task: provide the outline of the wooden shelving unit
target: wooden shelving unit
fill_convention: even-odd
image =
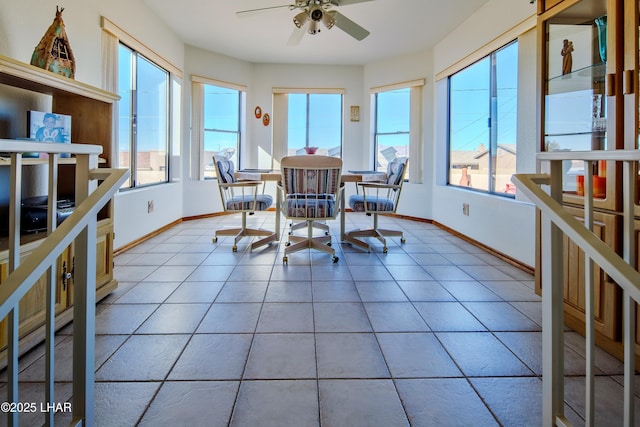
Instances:
[[[50,111],[72,116],[71,141],[75,143],[101,145],[103,153],[99,162],[101,166],[111,167],[112,148],[114,143],[113,127],[115,110],[114,103],[119,99],[117,95],[0,55],[0,87],[21,89],[21,96],[41,97],[48,94],[51,100]],[[100,213],[98,219],[96,268],[97,272],[97,298],[102,298],[118,286],[113,277],[113,209],[110,202]],[[20,302],[20,351],[24,352],[42,340],[44,333],[45,297],[45,279],[41,280]],[[57,270],[59,274],[56,287],[56,326],[61,327],[71,320],[73,278],[63,278],[62,271],[73,273],[74,259],[74,248],[72,244],[58,260]],[[74,195],[75,158],[59,158],[58,195]],[[25,257],[41,243],[44,233],[34,233],[21,235],[21,257]],[[8,272],[7,236],[0,235],[0,287]],[[25,170],[47,164],[48,159],[32,158],[23,158],[23,166]],[[6,344],[6,327],[0,323],[0,356]],[[10,167],[10,158],[0,157],[0,169]],[[0,135],[0,138],[12,139],[21,135]],[[13,91],[0,91],[0,102],[2,96]],[[7,186],[1,191],[8,192]]]
[[[639,93],[639,47],[640,5],[638,0],[538,0],[538,51],[541,55],[539,73],[539,119],[540,133],[539,150],[572,150],[571,142],[582,140],[581,150],[597,149],[602,150],[637,149],[640,123]],[[621,225],[622,205],[622,167],[608,162],[599,164],[591,171],[581,171],[605,181],[604,194],[594,199],[594,233],[615,250],[621,253],[624,229]],[[596,294],[596,343],[621,359],[623,350],[621,341],[622,327],[621,289],[597,267],[595,284]],[[584,333],[584,254],[571,241],[565,239],[565,322],[578,332]],[[573,164],[565,170],[565,185],[564,202],[576,218],[583,218],[584,199],[571,182],[570,171],[581,166]],[[563,75],[559,66],[562,38],[582,40],[575,47],[574,58],[579,57],[579,64],[569,73]],[[591,111],[593,116],[582,120],[586,128],[582,133],[577,125],[574,132],[563,132],[554,146],[550,142],[564,123],[569,123],[576,118],[576,111]],[[637,229],[635,233],[636,253],[640,255],[640,193],[636,193],[636,219]],[[595,20],[606,16],[606,40],[602,37]],[[541,272],[537,261],[536,292],[543,292],[540,280]],[[565,102],[564,108],[554,108],[553,102]],[[636,354],[640,355],[640,333]],[[593,125],[589,130],[588,122],[591,118]]]

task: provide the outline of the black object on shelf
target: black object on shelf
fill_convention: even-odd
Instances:
[[[47,230],[48,202],[48,195],[28,198],[22,200],[21,209],[21,231],[24,233],[35,233]],[[73,199],[67,198],[58,199],[56,216],[58,225],[72,213],[75,207],[75,203]]]

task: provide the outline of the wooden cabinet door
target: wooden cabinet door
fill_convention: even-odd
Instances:
[[[565,235],[563,259],[564,280],[565,320],[566,324],[579,332],[584,333],[585,317],[585,260],[584,253],[570,240]],[[596,331],[602,335],[614,341],[618,339],[620,334],[621,297],[619,288],[597,265],[594,284],[595,292],[595,305]],[[594,233],[612,248],[618,251],[619,247],[620,216],[597,212],[594,215]],[[540,253],[540,245],[537,241],[535,289],[537,294],[542,295]],[[575,208],[567,208],[578,219],[583,220],[582,210]],[[537,218],[538,237],[540,235],[540,216],[538,213]]]
[[[45,323],[46,317],[46,289],[48,282],[46,272],[25,295],[20,302],[18,315],[19,321],[19,336],[23,337]],[[62,280],[63,265],[69,265],[70,258],[70,249],[66,248],[58,259],[56,266],[55,293],[55,312],[60,313],[69,306],[68,287]],[[0,323],[0,348],[5,348],[7,341],[7,320],[3,319]],[[8,260],[4,259],[0,261],[0,285],[5,280],[8,275]],[[27,258],[32,252],[28,251],[21,255],[21,261]]]
[[[634,266],[637,270],[640,269],[640,218],[636,218],[634,222],[634,236],[636,261]],[[640,354],[640,305],[636,304],[636,360]]]
[[[565,248],[564,255],[564,282],[565,314],[567,318],[567,324],[574,328],[584,331],[585,301],[585,258],[584,253],[578,246],[565,236],[564,241]],[[596,321],[595,328],[597,332],[613,340],[619,339],[620,331],[621,299],[619,287],[607,276],[601,268],[596,265],[594,282],[595,296],[594,316]],[[618,215],[596,212],[594,216],[594,233],[609,246],[615,250],[619,250],[619,241],[620,219]],[[569,209],[578,219],[582,220],[582,212],[577,209]]]
[[[622,79],[622,89],[624,100],[624,140],[626,149],[634,150],[640,148],[640,103],[640,44],[639,40],[640,34],[640,0],[625,0],[624,5],[624,63]],[[636,189],[635,200],[636,200],[635,215],[640,217],[640,190]],[[640,178],[636,178],[636,185],[640,184]]]
[[[96,282],[97,298],[99,299],[109,292],[114,289],[117,283],[113,279],[113,222],[109,219],[98,222],[96,241]],[[72,277],[70,284],[70,288],[68,296],[69,306],[73,305],[73,294],[72,290],[74,285]],[[70,252],[72,265],[74,264],[76,249],[72,243]],[[102,293],[98,291],[102,288],[105,288]]]
[[[98,225],[96,247],[96,288],[98,289],[110,283],[113,279],[113,240],[112,223],[110,220]]]

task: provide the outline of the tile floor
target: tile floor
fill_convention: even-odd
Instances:
[[[431,224],[386,217],[380,219],[381,227],[403,229],[407,242],[403,246],[394,238],[386,255],[376,240],[370,254],[333,240],[340,261],[334,265],[328,255],[307,250],[290,255],[288,265],[282,264],[282,243],[249,252],[245,239],[234,254],[230,238],[221,238],[217,244],[210,242],[216,228],[238,226],[239,216],[224,216],[185,222],[117,256],[115,272],[120,287],[98,304],[96,347],[96,424],[108,426],[412,426],[539,426],[541,422],[541,306],[530,275]],[[620,425],[622,409],[622,364],[599,350],[597,357],[597,425]],[[566,350],[567,376],[566,389],[567,415],[574,424],[583,424],[584,339],[569,330]],[[21,358],[21,401],[43,401],[44,357],[38,348]],[[71,396],[71,324],[59,331],[56,355],[56,401],[65,401]],[[250,217],[250,226],[273,227],[274,214],[264,213]],[[356,213],[347,215],[348,228],[368,227],[370,218]],[[42,425],[42,419],[26,413],[22,425]],[[339,236],[338,221],[330,222],[333,236]],[[68,414],[59,414],[58,421],[68,421]]]

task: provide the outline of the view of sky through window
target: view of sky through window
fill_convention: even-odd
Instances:
[[[342,148],[342,94],[315,94],[288,94],[288,155],[305,154],[304,147],[318,147],[317,154],[340,157]]]
[[[375,169],[381,171],[386,171],[389,162],[398,157],[409,157],[410,127],[410,88],[403,88],[395,90],[376,93],[376,150]]]
[[[214,156],[222,157],[233,161],[235,168],[239,168],[240,120],[240,91],[213,85],[204,85],[204,154],[204,174],[205,178],[215,177],[215,168],[212,161]]]
[[[511,181],[511,175],[515,173],[516,159],[517,113],[517,71],[518,47],[517,42],[513,42],[477,62],[451,76],[449,82],[449,102],[450,108],[449,131],[449,184],[497,193],[513,194],[516,190]]]

